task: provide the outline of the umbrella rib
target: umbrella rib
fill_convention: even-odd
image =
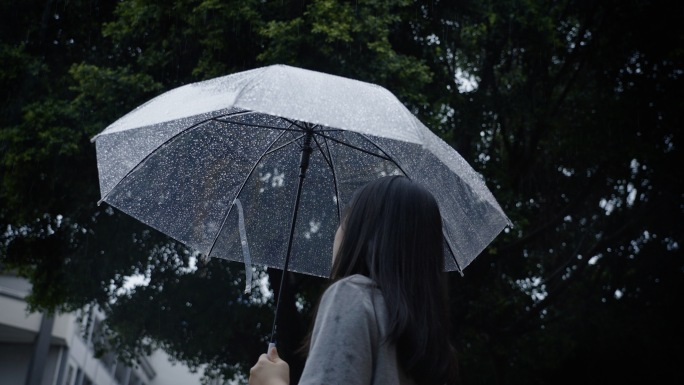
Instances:
[[[282,119],[291,124],[287,127],[281,127],[265,125],[235,121],[231,119],[225,118],[214,118],[214,120],[224,123],[228,123],[237,124],[242,126],[262,128],[270,129],[287,131],[296,132],[301,132],[301,129],[296,129],[290,128],[293,126],[301,127],[295,122],[286,119]]]
[[[367,136],[360,133],[356,133],[361,137],[367,141],[380,151],[384,156],[362,149],[358,147],[342,141],[323,134],[318,134],[323,137],[331,140],[335,142],[365,153],[394,163],[395,166],[400,169],[403,174],[408,177],[408,175],[402,167],[380,146],[372,140]],[[336,130],[339,131],[344,131],[342,130]]]
[[[335,172],[335,168],[333,165],[332,154],[328,145],[327,139],[324,135],[319,135],[324,139],[323,144],[324,144],[330,158],[326,157],[326,154],[323,149],[316,136],[313,137],[317,147],[326,163],[327,163],[331,171],[335,191],[336,205],[338,217],[338,223],[340,219],[340,214],[339,193],[337,177]]]
[[[401,170],[404,175],[408,176],[402,167],[393,159],[387,154],[387,152],[376,143],[364,134],[360,134],[358,135],[365,139],[374,146],[380,151],[387,157],[386,159],[392,162]],[[443,235],[450,254],[460,274],[463,275],[463,272],[461,267],[457,260],[454,252],[449,238],[444,234],[445,230],[443,228]],[[338,141],[339,144],[348,145],[344,143],[339,141]],[[325,137],[327,136],[321,135]]]
[[[340,144],[351,148],[356,150],[376,157],[389,161],[396,163],[378,146],[369,139],[363,135],[358,134],[368,141],[385,154],[385,156],[380,155],[350,144],[334,138],[324,134],[317,134],[320,136]]]
[[[321,144],[318,142],[317,137],[318,136],[314,136],[313,139],[316,144],[316,146],[320,152],[323,157],[323,158],[331,169],[332,170],[334,170],[333,166],[330,158],[329,160],[322,148]],[[328,147],[326,142],[326,148],[328,148],[328,152],[329,152],[329,148]]]
[[[404,175],[408,177],[408,175],[402,166],[398,164],[396,160],[391,157],[383,148],[372,140],[367,136],[359,133],[359,137],[360,136],[365,139],[374,146],[386,156],[386,159],[390,161],[395,164],[395,165]]]
[[[127,178],[132,174],[154,154],[156,150],[165,146],[184,134],[191,131],[195,128],[208,122],[216,119],[212,118],[208,118],[198,122],[180,131],[174,135],[170,137],[163,143],[158,146],[152,151],[150,152],[132,168],[127,172],[125,176],[120,179],[114,186],[112,186],[105,196],[100,199],[97,203],[98,206],[104,201],[108,198],[112,191],[113,191]]]
[[[374,146],[385,155],[385,157],[379,156],[375,154],[363,150],[359,148],[335,139],[326,135],[319,134],[322,138],[332,140],[340,144],[345,145],[364,152],[369,154],[374,155],[392,162],[406,175],[406,173],[400,165],[393,159],[387,154],[388,153],[372,140],[365,135],[358,134]],[[448,237],[444,234],[445,242],[449,250],[449,253],[457,268],[459,272],[463,275],[462,269],[460,265],[457,260],[450,241]],[[333,178],[335,182],[335,187],[337,190],[337,181],[334,172],[334,168],[330,162],[325,156],[325,154],[323,154],[324,159],[328,162],[331,168],[333,174]],[[339,203],[338,206],[338,218],[339,216]],[[342,130],[333,130],[336,131],[344,131]],[[327,140],[326,142],[326,148],[327,146]],[[320,153],[323,153],[322,149]],[[318,141],[315,142],[318,144]],[[320,144],[319,149],[320,151]]]
[[[301,130],[290,128],[294,125],[298,127],[300,126],[295,123],[287,119],[283,119],[291,124],[289,127],[278,127],[237,122],[226,118],[224,119],[213,117],[198,122],[190,126],[167,139],[167,140],[156,148],[160,148],[166,145],[185,133],[186,133],[201,125],[213,120],[223,123],[232,123],[246,126],[264,128],[269,129],[282,130],[283,133],[288,131],[293,132],[300,132]],[[112,191],[124,180],[138,169],[155,151],[153,151],[148,154],[134,167],[111,188],[107,194],[98,201],[96,205],[99,205],[107,199]],[[243,115],[241,114],[252,113],[249,111],[241,111],[239,112],[223,115],[226,116]],[[262,157],[269,154],[267,153],[262,155]],[[279,139],[282,135],[275,139]]]
[[[252,167],[250,171],[244,179],[235,196],[236,199],[240,194],[248,180],[251,176],[256,168],[263,158],[271,152],[269,149],[287,132],[283,130],[271,143],[267,148],[257,160]],[[218,230],[207,255],[210,256],[226,223],[228,217],[234,205],[230,204],[223,218],[221,225]]]
[[[303,137],[307,134],[303,134],[291,140],[276,148],[269,150],[262,155],[262,157],[270,154],[290,145]],[[278,139],[283,136],[286,131],[284,131],[279,137]]]
[[[282,119],[290,123],[290,126],[286,127],[279,127],[246,123],[242,122],[239,122],[227,119],[214,119],[223,123],[231,123],[240,125],[245,126],[261,128],[277,130],[280,130],[284,132],[301,132],[301,130],[290,128],[293,126],[301,127],[296,122],[286,119]],[[266,152],[261,156],[260,160],[265,156],[270,154],[283,148],[302,138],[305,135],[300,135],[302,136],[297,137],[274,149],[272,149]],[[240,114],[248,113],[252,113],[251,111],[249,112],[244,112],[232,114],[229,116],[234,116]],[[281,134],[276,140],[276,141],[282,137]]]
[[[462,269],[457,260],[454,252],[449,238],[447,235],[445,230],[443,228],[443,236],[446,244],[449,250],[449,252],[461,276],[463,276],[463,272]]]

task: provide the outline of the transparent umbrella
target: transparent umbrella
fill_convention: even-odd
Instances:
[[[208,256],[243,262],[247,265],[247,288],[251,287],[251,266],[255,264],[327,278],[331,267],[331,248],[341,210],[356,189],[371,180],[385,175],[402,174],[427,187],[436,197],[442,213],[446,270],[462,272],[510,222],[478,173],[450,146],[429,130],[389,91],[375,84],[284,65],[272,65],[187,85],[168,91],[142,105],[113,123],[95,137],[102,201]]]

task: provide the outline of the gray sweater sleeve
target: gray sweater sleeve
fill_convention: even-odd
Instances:
[[[340,384],[351,385],[372,383],[374,372],[374,354],[377,350],[379,332],[370,290],[354,280],[344,279],[333,284],[323,293],[316,317],[308,356],[299,384],[304,385],[322,384],[331,385]]]

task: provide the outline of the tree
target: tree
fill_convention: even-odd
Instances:
[[[436,52],[431,65],[437,84],[448,84],[450,93],[442,92],[434,109],[446,136],[486,177],[516,226],[475,261],[456,290],[463,292],[458,301],[457,329],[462,331],[463,367],[469,382],[512,383],[523,377],[526,382],[583,382],[652,380],[672,375],[672,365],[682,357],[667,355],[655,341],[667,338],[682,342],[675,324],[682,321],[671,312],[681,294],[682,181],[666,165],[680,163],[682,155],[675,144],[681,135],[682,56],[677,44],[683,37],[672,16],[681,13],[681,6],[659,2],[540,2],[518,1],[464,2],[457,7],[439,1],[423,8],[426,22],[420,34]],[[477,90],[458,94],[453,80],[460,71],[477,79]],[[652,44],[666,35],[672,44]],[[479,365],[496,369],[488,372]]]

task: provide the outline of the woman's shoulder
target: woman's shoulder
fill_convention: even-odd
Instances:
[[[340,279],[331,284],[328,289],[330,291],[336,290],[355,291],[371,291],[378,288],[378,285],[370,278],[364,275],[360,274],[355,274]]]
[[[317,314],[317,323],[322,318],[334,318],[336,325],[340,320],[344,320],[345,324],[356,325],[353,327],[361,327],[361,325],[376,325],[377,309],[375,308],[383,303],[382,296],[375,283],[372,279],[362,275],[353,275],[335,281],[326,289],[321,298]]]
[[[329,301],[338,302],[342,298],[348,299],[350,300],[355,298],[357,299],[364,298],[371,299],[379,293],[378,286],[373,280],[366,276],[359,274],[348,276],[335,281],[324,291],[322,298],[323,302]]]

